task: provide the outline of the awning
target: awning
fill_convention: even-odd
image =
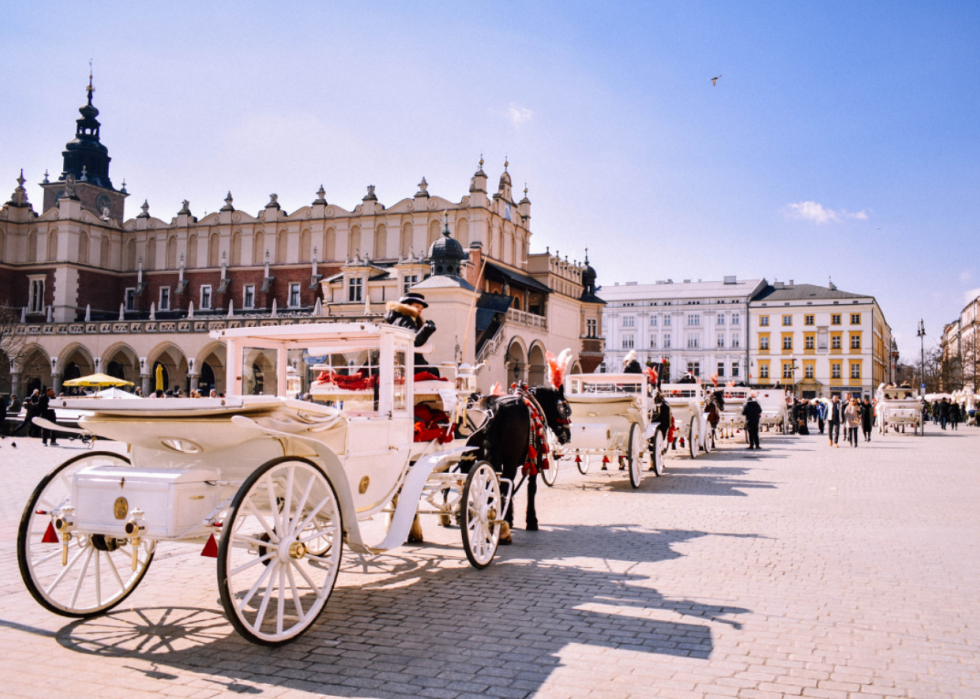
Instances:
[[[523,285],[533,291],[544,293],[551,293],[551,289],[529,276],[518,272],[513,271],[489,262],[486,265],[487,278],[492,280],[495,276],[503,279],[495,279],[498,281],[508,281]]]

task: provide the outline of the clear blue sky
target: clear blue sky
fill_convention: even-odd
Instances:
[[[507,155],[516,184],[527,181],[533,206],[533,250],[551,249],[581,260],[586,245],[603,284],[671,278],[717,279],[726,274],[826,284],[877,296],[906,356],[918,350],[915,325],[923,317],[932,343],[980,280],[980,2],[846,2],[496,3],[465,6],[461,3],[35,3],[8,4],[0,30],[0,195],[12,190],[23,166],[32,202],[39,203],[42,172],[60,173],[62,145],[70,139],[92,57],[104,140],[111,152],[113,183],[128,182],[130,216],[146,198],[154,215],[169,219],[187,197],[196,215],[219,208],[228,189],[238,207],[257,211],[274,191],[288,210],[311,203],[321,182],[330,201],[352,209],[372,183],[384,204],[412,195],[424,174],[433,193],[459,200],[483,152],[493,184]]]

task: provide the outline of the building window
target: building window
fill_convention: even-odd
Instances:
[[[759,346],[760,350],[764,350],[769,351],[769,336],[760,336],[759,341]]]
[[[723,333],[718,333],[717,338],[717,347],[720,348],[724,348],[725,346],[725,334]]]
[[[671,316],[667,315],[665,315],[663,325],[666,326],[670,326],[671,324]]]
[[[687,317],[687,324],[690,326],[699,326],[700,322],[700,314],[689,314]]]
[[[670,349],[671,347],[671,335],[666,333],[663,337],[663,348],[666,349]]]
[[[658,317],[655,315],[651,315],[650,318],[650,326],[655,327],[658,325]]]
[[[202,285],[200,288],[200,308],[203,310],[210,310],[212,306],[212,289],[211,285]]]
[[[793,364],[788,362],[783,364],[782,369],[782,378],[793,380]]]
[[[129,287],[125,289],[125,311],[135,311],[135,291],[136,291],[134,287]]]
[[[861,313],[855,313],[850,315],[850,323],[853,325],[860,325],[861,321]]]
[[[805,315],[805,325],[810,326],[816,325],[815,324],[815,316],[813,315]]]
[[[689,336],[687,339],[687,349],[699,349],[699,336]]]
[[[159,307],[158,307],[160,311],[166,311],[170,310],[170,287],[161,287],[159,290]]]
[[[739,377],[739,365],[736,361],[731,364],[731,375],[733,379]]]
[[[762,327],[768,327],[769,325],[769,317],[768,315],[764,315],[759,317],[759,325]]]
[[[814,350],[815,344],[814,345],[815,339],[813,335],[805,335],[805,350]]]
[[[634,325],[635,317],[631,315],[627,315],[623,317],[623,327],[627,327],[631,328],[635,326]]]
[[[717,362],[717,375],[719,379],[724,378],[725,376],[725,362]]]
[[[732,313],[732,317],[731,322],[732,325],[739,325],[740,323],[740,314],[738,313]]]
[[[700,376],[699,362],[687,362],[687,368],[688,372],[697,377]]]
[[[834,325],[841,325],[841,315],[839,314],[832,314],[831,319],[831,324]]]
[[[740,336],[734,333],[731,338],[731,348],[736,349],[740,347]]]
[[[301,306],[300,284],[295,282],[289,284],[288,291],[288,308],[297,308]]]
[[[852,363],[850,367],[851,371],[850,373],[851,379],[861,379],[861,367],[860,363]]]
[[[831,338],[831,348],[835,350],[841,350],[841,335],[833,335]]]
[[[792,335],[787,335],[782,338],[782,350],[792,350]]]
[[[30,279],[29,294],[29,312],[35,314],[44,312],[44,298],[45,282],[44,278],[35,279]]]
[[[630,334],[631,335],[624,335],[622,339],[622,349],[630,350],[634,348],[634,336]]]
[[[831,379],[841,379],[841,363],[831,363]]]
[[[403,279],[403,295],[408,293],[411,287],[418,283],[418,275],[406,275]]]
[[[355,278],[353,277],[348,280],[348,302],[350,303],[362,301],[363,280],[360,278]]]
[[[785,326],[791,326],[792,324],[792,316],[790,315],[783,315],[782,318],[782,325]]]
[[[587,338],[597,338],[597,319],[587,319],[586,324]]]
[[[760,364],[760,379],[769,379],[769,366],[766,362],[766,364]]]
[[[255,285],[249,284],[244,286],[243,291],[243,307],[247,309],[253,309],[255,302]]]
[[[717,316],[717,325],[725,325],[725,317],[723,313],[719,313]]]
[[[853,350],[857,350],[861,349],[861,338],[860,334],[851,334],[850,341],[850,348]]]
[[[650,339],[650,349],[656,349],[657,347],[657,340],[656,336],[651,336]]]
[[[804,368],[804,374],[806,379],[814,379],[814,366],[811,364],[806,364]]]

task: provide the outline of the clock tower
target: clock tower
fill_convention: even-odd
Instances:
[[[91,103],[94,90],[91,73],[87,89],[87,103],[79,109],[81,116],[77,121],[75,138],[67,144],[63,153],[64,163],[62,173],[55,182],[49,181],[47,175],[41,185],[44,191],[43,210],[54,207],[66,190],[66,179],[70,174],[75,180],[75,194],[81,201],[83,207],[100,218],[104,217],[107,209],[108,217],[122,224],[124,213],[124,202],[128,194],[123,186],[119,191],[113,188],[109,175],[110,158],[106,146],[100,142],[100,122],[96,119],[100,111]]]

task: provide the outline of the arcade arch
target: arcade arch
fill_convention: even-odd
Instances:
[[[185,392],[189,390],[188,363],[184,354],[176,345],[168,342],[155,348],[148,357],[150,391],[157,389],[156,378],[158,365],[163,368],[163,390],[167,391],[178,387]]]
[[[134,387],[140,385],[140,362],[137,354],[130,346],[124,343],[117,343],[106,350],[101,359],[99,371],[113,377],[133,383]]]
[[[505,358],[506,374],[508,384],[514,382],[524,380],[525,374],[527,367],[527,350],[522,340],[518,336],[511,339]]]
[[[529,386],[540,386],[545,384],[547,372],[547,364],[544,346],[539,341],[535,341],[531,347],[528,356],[528,376],[527,381]]]
[[[226,391],[226,348],[224,344],[219,342],[213,342],[205,347],[197,356],[195,360],[195,367],[198,375],[197,388],[205,395],[212,388],[220,394]]]

